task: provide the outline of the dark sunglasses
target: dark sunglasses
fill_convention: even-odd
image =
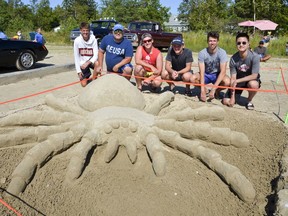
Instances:
[[[153,39],[149,39],[147,40],[143,40],[143,43],[148,43],[146,42],[150,43],[152,40]]]
[[[245,45],[248,43],[245,41],[241,42],[237,42],[237,45],[242,45],[240,44]]]
[[[114,33],[116,34],[120,33],[118,34],[121,34],[124,32],[121,30],[115,30]]]

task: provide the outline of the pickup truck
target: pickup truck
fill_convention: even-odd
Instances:
[[[112,32],[112,30],[115,24],[119,23],[118,22],[112,19],[102,19],[104,20],[100,20],[92,21],[90,24],[90,34],[92,34],[92,32],[97,39],[99,44],[101,42],[102,38]],[[76,40],[74,39],[80,35],[80,29],[78,28],[73,30],[72,30],[70,34],[70,40],[72,41]]]
[[[150,33],[152,36],[154,41],[153,46],[159,48],[159,49],[168,48],[170,47],[171,42],[175,37],[179,36],[183,37],[181,33],[172,33],[164,32],[161,27],[160,23],[151,21],[133,21],[128,24],[128,29],[124,29],[124,37],[131,41],[132,44],[134,48],[135,48],[141,44],[141,38],[142,34],[146,33]]]

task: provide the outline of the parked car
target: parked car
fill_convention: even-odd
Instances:
[[[43,60],[48,54],[48,52],[47,48],[43,45],[39,43],[30,41],[20,40],[0,39],[0,67],[11,67],[16,66],[17,69],[22,71],[23,70],[27,70],[33,68],[36,62]]]
[[[150,33],[152,36],[154,41],[153,46],[158,48],[161,49],[165,48],[166,49],[170,47],[171,43],[172,40],[176,37],[183,37],[181,33],[176,33],[164,32],[159,22],[147,21],[133,21],[128,24],[128,28],[124,32],[124,37],[131,41],[132,44],[135,49],[138,46],[142,43],[141,38],[141,36],[145,33]]]

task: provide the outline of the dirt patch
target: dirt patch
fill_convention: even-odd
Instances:
[[[64,180],[71,153],[74,147],[54,157],[38,170],[24,192],[18,197],[4,197],[5,191],[11,179],[11,173],[23,158],[25,154],[35,144],[29,143],[23,146],[0,148],[0,198],[24,215],[147,215],[210,215],[217,216],[244,215],[270,215],[274,212],[275,184],[279,175],[279,162],[288,139],[287,127],[281,121],[288,109],[287,95],[274,93],[258,93],[255,98],[255,111],[247,111],[243,106],[238,105],[234,108],[224,107],[227,115],[223,121],[209,122],[214,127],[227,127],[233,130],[245,133],[249,138],[251,145],[247,148],[236,148],[232,146],[221,146],[209,143],[208,146],[221,154],[223,160],[239,168],[244,175],[252,182],[257,194],[254,202],[250,204],[241,201],[221,178],[201,162],[169,147],[165,147],[165,155],[167,162],[167,174],[163,177],[156,177],[153,171],[150,159],[144,147],[138,153],[138,158],[136,164],[131,164],[124,148],[120,148],[116,157],[109,163],[105,163],[103,154],[105,147],[97,147],[91,154],[82,176],[72,185],[64,185]],[[38,79],[26,80],[0,87],[1,95],[1,101],[5,101],[20,97],[77,81],[75,71],[71,71],[48,76]],[[27,99],[5,104],[0,106],[0,115],[4,116],[23,111],[23,109],[42,109],[44,93]],[[262,89],[275,89],[282,90],[285,86],[277,81],[278,73],[279,62],[272,61],[261,65],[271,69],[263,72]],[[187,97],[178,93],[175,100],[166,110],[180,110],[187,106],[194,108],[205,105],[214,106],[223,106],[216,100],[206,104],[195,101],[195,98]],[[84,89],[77,84],[53,91],[55,96],[64,100],[74,100]],[[5,206],[0,203],[0,215],[12,214]],[[151,101],[159,96],[156,94],[145,94],[146,100]],[[185,104],[179,102],[185,98]]]

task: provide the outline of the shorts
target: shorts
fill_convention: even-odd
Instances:
[[[237,87],[242,88],[248,88],[248,82],[241,82],[243,83],[239,83],[235,86]],[[235,95],[241,95],[243,91],[243,90],[236,89],[235,91]],[[231,90],[230,88],[227,92],[227,94],[228,96],[226,97],[230,97],[231,95]],[[261,80],[259,79],[255,80],[258,82],[259,86],[260,89],[261,86]]]
[[[81,69],[81,72],[83,73],[83,77],[79,80],[83,81],[81,80],[85,79],[89,79],[91,75],[91,73],[90,69],[94,69],[94,65],[92,64],[89,65],[89,66],[84,69]]]
[[[133,71],[133,65],[131,63],[127,63],[129,64],[126,64],[122,66],[118,69],[118,73],[123,73],[125,67],[130,67]],[[113,71],[113,70],[112,69],[112,71]]]
[[[207,84],[212,83],[213,85],[216,81],[219,75],[219,73],[204,73],[204,83]]]
[[[144,77],[148,78],[153,75],[153,72],[149,71],[147,71],[144,73]]]
[[[183,79],[183,74],[178,74],[178,75],[175,79],[175,81],[182,81]],[[189,73],[193,74],[193,70],[191,70],[187,73]]]

